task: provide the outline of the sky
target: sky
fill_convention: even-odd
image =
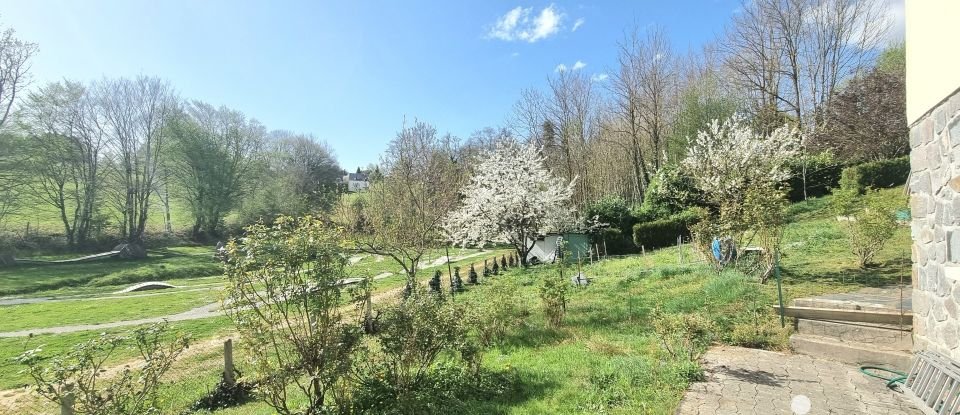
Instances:
[[[403,124],[418,119],[464,139],[480,128],[506,125],[522,88],[544,88],[547,78],[559,68],[586,71],[600,84],[616,61],[617,43],[631,27],[663,26],[678,53],[696,50],[719,35],[740,4],[740,0],[649,0],[581,2],[451,1],[313,1],[179,0],[157,1],[125,0],[0,0],[0,27],[13,28],[21,39],[39,44],[39,51],[32,63],[33,86],[63,79],[89,81],[107,77],[150,75],[168,80],[182,97],[234,108],[272,128],[310,134],[332,145],[343,169],[352,170],[379,161],[379,155]],[[903,0],[888,0],[895,33],[902,33]]]

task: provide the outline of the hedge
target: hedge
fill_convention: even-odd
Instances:
[[[602,251],[604,243],[608,252],[610,255],[619,255],[637,253],[639,249],[628,235],[624,235],[620,229],[612,228],[607,228],[595,235],[594,243],[597,243]]]
[[[633,229],[633,239],[636,246],[642,246],[646,249],[651,249],[672,246],[676,244],[678,235],[685,238],[690,237],[689,226],[697,221],[697,214],[692,210],[688,210],[678,214],[662,219],[636,224]]]
[[[846,189],[856,189],[859,193],[863,193],[868,187],[875,188],[887,188],[894,187],[905,184],[907,180],[911,169],[910,165],[909,156],[897,158],[864,163],[847,168],[842,171],[841,177],[839,183],[840,187]]]
[[[806,197],[819,197],[830,194],[832,189],[838,186],[843,167],[830,157],[815,156],[807,158],[806,167]],[[790,177],[786,183],[788,190],[788,197],[791,202],[804,201],[804,176],[803,172],[804,166],[803,160],[798,160],[790,164]]]

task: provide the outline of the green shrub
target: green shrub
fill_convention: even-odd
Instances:
[[[835,212],[845,219],[840,222],[851,250],[857,258],[859,267],[865,268],[871,265],[873,258],[894,234],[898,225],[896,216],[898,210],[906,203],[902,198],[885,195],[878,190],[867,189],[865,195],[859,196],[852,188],[843,188],[834,195],[833,205]]]
[[[673,215],[667,218],[636,224],[633,229],[633,241],[636,246],[642,246],[647,249],[666,247],[676,244],[678,235],[686,238],[690,236],[689,226],[698,221],[698,215],[694,209],[690,209],[681,213]]]
[[[702,206],[706,204],[701,192],[697,190],[691,177],[685,174],[678,167],[668,166],[662,169],[653,177],[644,194],[643,202],[639,209],[634,212],[636,222],[648,222],[669,217],[679,213],[688,208],[696,206]]]
[[[863,194],[867,188],[889,188],[905,184],[911,170],[909,156],[898,158],[865,163],[843,169],[839,183],[840,187],[844,189],[855,189],[858,193]]]
[[[585,212],[585,217],[591,220],[595,218],[600,222],[608,224],[610,228],[619,230],[622,232],[629,232],[635,222],[635,220],[626,201],[621,198],[608,196],[589,204]]]
[[[619,255],[629,254],[638,252],[639,248],[634,243],[632,238],[624,234],[620,229],[608,228],[601,231],[593,235],[594,241],[591,241],[601,247],[605,246],[608,254]]]
[[[562,324],[566,309],[567,283],[560,273],[548,272],[544,278],[540,291],[540,296],[544,313],[547,321],[550,327],[558,327]],[[560,267],[564,267],[561,262]]]

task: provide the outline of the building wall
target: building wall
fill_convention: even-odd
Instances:
[[[935,350],[960,361],[960,319],[960,224],[960,93],[953,93],[912,126],[910,134],[912,172],[910,181],[913,249],[913,275],[914,345],[917,350]]]
[[[960,55],[956,40],[960,35],[955,28],[960,19],[960,0],[908,0],[905,4],[905,14],[906,20],[905,31],[907,68],[906,72],[907,90],[907,115],[908,123],[913,124],[960,86]]]

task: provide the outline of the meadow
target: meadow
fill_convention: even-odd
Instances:
[[[582,271],[593,280],[588,287],[570,288],[565,319],[560,327],[550,328],[540,309],[539,293],[542,277],[561,271],[554,265],[514,269],[482,281],[454,299],[481,306],[509,292],[519,300],[521,323],[511,326],[504,342],[486,353],[483,367],[502,381],[497,392],[478,395],[469,391],[452,395],[445,409],[463,413],[622,413],[670,413],[676,407],[687,385],[702,375],[695,357],[711,344],[727,344],[778,350],[786,349],[791,324],[783,329],[771,307],[777,300],[777,283],[772,279],[765,285],[735,270],[716,271],[698,259],[690,244],[645,253],[583,264]],[[106,322],[174,313],[217,300],[223,277],[201,273],[192,279],[182,270],[217,268],[208,247],[173,248],[145,262],[88,263],[70,268],[57,266],[16,268],[0,270],[0,286],[11,292],[31,292],[26,296],[67,297],[61,301],[0,307],[6,319],[0,323],[0,331],[68,324]],[[829,207],[830,196],[791,205],[783,246],[782,287],[785,300],[824,293],[850,291],[869,286],[896,284],[910,276],[909,228],[902,225],[877,257],[877,266],[860,270]],[[195,344],[167,375],[171,381],[162,391],[164,413],[180,413],[215,385],[222,367],[221,342],[226,337],[235,338],[238,367],[243,373],[246,353],[228,318],[222,316],[171,323],[173,328],[192,334]],[[28,348],[40,347],[52,354],[99,334],[97,330],[0,339],[0,389],[7,390],[29,383],[12,358]],[[694,347],[694,359],[669,352],[657,324],[686,318],[695,319],[708,328],[707,341]],[[370,276],[395,273],[375,283],[377,293],[395,292],[404,284],[396,263],[371,256],[355,257],[348,269],[357,275]],[[137,279],[142,274],[183,287],[142,297],[107,294]],[[418,278],[423,282],[438,268],[446,280],[446,264],[434,264],[443,251],[429,251]],[[227,414],[271,414],[271,409],[260,402],[254,402],[216,412]],[[463,268],[507,251],[489,251],[458,262]],[[131,358],[132,353],[120,353],[109,363],[118,365]],[[456,251],[452,257],[471,255],[476,251]],[[16,288],[32,283],[30,291]],[[883,192],[903,192],[899,187]],[[568,265],[565,276],[575,270]],[[113,333],[130,329],[108,329]]]

